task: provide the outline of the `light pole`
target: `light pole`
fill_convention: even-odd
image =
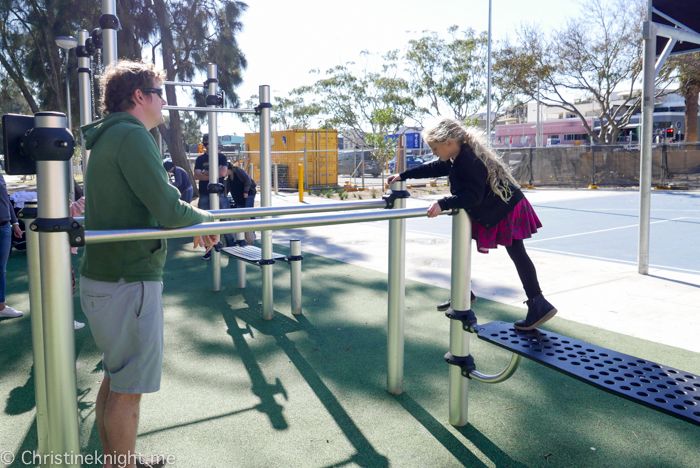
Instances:
[[[486,124],[487,136],[489,144],[492,144],[491,133],[491,74],[492,70],[491,53],[491,34],[492,2],[489,0],[488,25],[487,56],[488,54],[487,79],[487,120]]]
[[[69,65],[69,50],[78,46],[78,40],[71,36],[58,36],[55,41],[59,47],[65,50],[66,66],[66,89],[67,119],[68,129],[72,132],[71,110],[70,93]],[[75,202],[73,165],[72,159],[69,165],[70,168],[68,172],[70,177],[69,184],[69,191],[71,200]]]

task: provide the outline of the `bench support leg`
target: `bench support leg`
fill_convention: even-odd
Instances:
[[[291,306],[292,314],[297,315],[302,314],[302,305],[301,262],[301,240],[294,239],[290,241],[290,264],[291,288]]]
[[[237,284],[238,288],[242,289],[246,289],[246,262],[241,260],[237,260],[238,283]],[[241,232],[235,234],[235,238],[237,241],[241,241],[245,239],[245,233]]]
[[[460,209],[453,217],[452,224],[452,253],[451,276],[451,307],[455,310],[468,310],[470,306],[471,276],[470,271],[471,225],[469,218],[465,211]],[[463,377],[459,366],[449,365],[449,421],[451,425],[459,427],[464,426],[468,423],[468,414],[467,395],[469,378]],[[469,355],[469,333],[464,331],[462,323],[458,320],[450,320],[450,353],[455,356],[462,357]]]

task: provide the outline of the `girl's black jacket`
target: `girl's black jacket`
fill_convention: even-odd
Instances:
[[[461,148],[459,155],[452,161],[437,160],[408,170],[399,174],[402,180],[421,178],[434,178],[448,175],[451,195],[438,201],[442,211],[459,208],[465,209],[471,218],[486,228],[490,228],[496,225],[507,216],[524,197],[523,193],[517,185],[508,181],[512,195],[508,202],[503,201],[492,189],[488,181],[488,172],[486,167],[483,163],[474,153],[468,145],[464,144]]]

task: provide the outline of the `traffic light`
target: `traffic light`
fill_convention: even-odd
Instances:
[[[666,129],[666,135],[667,139],[669,139],[673,140],[674,138],[675,131],[674,128],[671,127]]]

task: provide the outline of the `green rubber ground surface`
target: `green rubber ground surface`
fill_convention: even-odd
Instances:
[[[410,281],[406,281],[405,358],[405,393],[397,397],[386,392],[387,275],[305,253],[303,264],[303,316],[290,314],[289,267],[283,263],[275,266],[275,319],[261,320],[261,277],[259,268],[248,266],[248,288],[236,289],[236,265],[222,258],[222,291],[211,292],[211,268],[190,245],[171,240],[165,278],[165,356],[161,391],[143,397],[137,450],[144,453],[161,453],[176,456],[176,467],[564,467],[697,468],[700,464],[700,428],[606,393],[525,359],[512,379],[497,385],[469,382],[469,426],[454,429],[448,422],[448,365],[442,360],[449,343],[449,320],[434,307],[449,296],[449,291]],[[16,457],[10,467],[23,467],[22,454],[37,447],[29,312],[23,318],[0,320],[0,452],[9,451]],[[690,352],[637,339],[555,318],[544,329],[695,373],[700,373],[700,355]],[[95,346],[88,326],[76,332],[78,394],[82,453],[100,451],[93,405],[101,377],[100,354]],[[25,253],[13,252],[8,265],[7,305],[29,311]],[[509,362],[509,353],[473,337],[470,346],[480,372],[497,373]],[[473,306],[481,324],[496,320],[513,321],[522,318],[522,310],[482,299]],[[76,293],[76,318],[85,322]],[[284,246],[275,246],[275,252],[288,253]]]

